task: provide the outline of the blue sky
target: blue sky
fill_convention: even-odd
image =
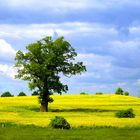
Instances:
[[[0,72],[0,93],[8,90],[12,93],[16,95],[21,91],[31,94],[27,87],[27,82],[13,79],[16,72],[13,66],[15,62],[14,59],[16,51],[20,49],[24,51],[25,46],[48,35],[52,36],[56,34],[60,36],[64,36],[66,40],[68,40],[78,53],[77,60],[83,61],[87,68],[87,72],[79,76],[75,76],[70,79],[63,77],[60,79],[69,85],[69,89],[68,93],[78,93],[84,91],[90,93],[94,93],[99,91],[107,93],[113,93],[117,87],[121,87],[125,90],[129,91],[131,95],[140,96],[140,45],[140,1],[138,0],[97,0],[23,0],[0,0]]]

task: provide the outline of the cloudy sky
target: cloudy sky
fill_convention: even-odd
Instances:
[[[78,53],[77,59],[83,61],[87,68],[87,72],[79,76],[75,76],[70,79],[62,77],[62,81],[69,85],[69,89],[68,93],[78,93],[84,91],[84,92],[93,93],[99,91],[107,93],[113,93],[117,87],[121,87],[125,90],[129,91],[131,95],[135,95],[140,96],[140,24],[140,0],[69,0],[0,0],[0,93],[7,91],[7,90],[16,95],[21,91],[31,94],[27,87],[27,82],[19,80],[15,80],[14,77],[15,71],[13,67],[15,54],[17,50],[25,50],[25,46],[38,40],[48,35],[55,36],[64,36],[66,40],[68,40]]]

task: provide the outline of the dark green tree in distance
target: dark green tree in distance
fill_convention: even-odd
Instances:
[[[129,92],[127,91],[126,91],[122,93],[124,94],[122,95],[129,96]]]
[[[118,87],[115,93],[117,95],[123,95],[124,90],[123,92],[122,88],[119,87],[119,89]]]
[[[13,97],[13,96],[9,91],[5,91],[7,92],[2,93],[1,97]]]
[[[20,96],[25,96],[27,95],[23,92],[21,92],[17,95]]]
[[[17,73],[16,78],[20,78],[20,79],[29,81],[29,86],[30,90],[33,90],[38,92],[41,105],[40,111],[48,112],[48,103],[53,101],[53,100],[50,96],[51,93],[56,93],[61,94],[68,91],[68,86],[64,84],[60,81],[60,75],[64,75],[65,76],[70,77],[73,75],[80,74],[85,71],[86,71],[86,67],[83,64],[83,62],[76,62],[74,63],[75,58],[77,55],[74,48],[70,45],[70,43],[65,40],[64,41],[64,37],[60,37],[55,40],[52,40],[52,37],[45,37],[45,38],[27,46],[26,49],[27,50],[24,54],[23,52],[19,50],[16,54],[15,58],[16,62],[15,66],[18,70],[18,75]]]

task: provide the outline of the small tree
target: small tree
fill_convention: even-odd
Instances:
[[[87,95],[89,94],[85,92],[81,92],[80,95]]]
[[[127,91],[126,91],[122,93],[124,94],[122,95],[129,96],[129,92]]]
[[[68,88],[68,86],[63,84],[60,80],[60,75],[64,75],[65,76],[70,77],[73,75],[80,74],[85,71],[86,71],[86,67],[84,66],[82,62],[78,62],[74,63],[75,58],[77,55],[74,48],[70,45],[70,43],[66,41],[63,37],[60,37],[53,41],[51,37],[45,37],[45,38],[27,46],[26,49],[27,49],[26,53],[21,52],[23,51],[18,51],[15,58],[16,62],[15,66],[18,70],[18,75],[17,73],[16,78],[20,78],[23,80],[28,80],[29,82],[29,89],[39,91],[39,97],[41,105],[41,111],[48,111],[48,102],[52,101],[52,98],[50,98],[50,94],[53,92],[55,93],[62,94],[62,92],[67,92]]]
[[[25,96],[27,95],[23,92],[21,92],[17,95],[20,96]]]
[[[122,88],[118,88],[115,93],[117,95],[123,95],[123,91]]]
[[[103,95],[103,93],[101,92],[97,92],[94,94],[99,95]]]
[[[13,97],[13,96],[9,91],[5,91],[7,92],[2,93],[1,97]]]

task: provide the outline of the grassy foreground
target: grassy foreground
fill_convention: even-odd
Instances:
[[[139,140],[140,136],[140,128],[99,128],[101,127],[93,128],[81,128],[66,130],[60,130],[46,128],[34,127],[30,126],[26,127],[20,126],[21,127],[11,126],[1,127],[0,125],[0,140],[123,140],[127,139],[128,140]]]
[[[64,95],[60,96],[54,95],[53,98],[54,98],[54,102],[49,105],[50,112],[45,113],[43,112],[39,112],[39,106],[38,102],[37,97],[27,96],[29,97],[10,97],[0,98],[0,122],[13,122],[17,124],[33,124],[37,126],[42,126],[46,127],[49,123],[51,118],[55,116],[60,116],[58,115],[65,117],[71,125],[72,127],[87,126],[105,126],[126,127],[139,127],[140,125],[140,98],[115,95]],[[114,115],[116,111],[124,109],[128,109],[129,108],[133,108],[136,115],[136,117],[134,118],[122,118],[124,119],[116,118],[115,115]]]

